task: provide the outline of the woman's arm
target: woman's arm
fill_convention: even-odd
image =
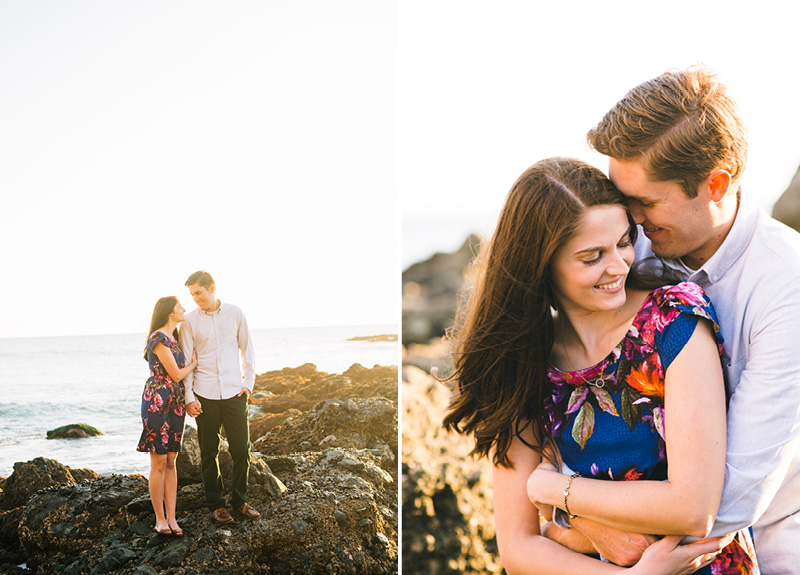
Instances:
[[[509,575],[555,574],[560,575],[603,575],[608,574],[643,575],[689,575],[707,564],[731,539],[701,541],[686,545],[679,545],[682,536],[666,537],[650,546],[635,566],[627,568],[604,562],[571,550],[540,535],[537,508],[527,500],[526,485],[528,477],[540,462],[540,457],[515,437],[507,455],[515,467],[511,469],[498,466],[493,466],[493,487],[497,540],[503,566]],[[525,440],[531,443],[535,440],[529,426],[523,434]]]
[[[626,531],[706,537],[712,525],[719,505],[724,478],[725,450],[725,404],[724,385],[719,357],[709,324],[705,321],[698,321],[694,333],[667,370],[665,385],[665,435],[668,465],[668,481],[605,481],[579,477],[573,480],[569,491],[568,504],[571,513]],[[531,500],[564,508],[564,492],[568,478],[556,472],[541,469],[533,473],[528,483],[528,494]]]
[[[541,457],[525,445],[519,438],[514,438],[507,454],[514,467],[510,469],[495,465],[493,469],[493,495],[498,547],[504,568],[509,575],[547,574],[566,575],[573,573],[583,575],[620,573],[623,569],[571,550],[541,535],[539,529],[539,518],[537,508],[529,501],[526,491],[526,480],[541,461]],[[529,425],[523,433],[524,439],[530,443],[536,442]]]
[[[186,376],[194,370],[197,364],[196,357],[196,353],[193,352],[192,361],[183,368],[179,368],[170,349],[159,342],[154,346],[154,352],[166,370],[171,379],[176,382],[183,380]]]

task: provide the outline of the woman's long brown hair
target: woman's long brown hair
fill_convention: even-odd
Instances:
[[[460,311],[450,337],[454,344],[454,373],[446,379],[454,390],[443,424],[446,429],[475,436],[474,455],[487,456],[494,447],[493,463],[507,467],[512,465],[507,453],[513,438],[532,423],[541,445],[527,445],[542,455],[542,446],[551,443],[544,408],[544,395],[548,390],[546,371],[554,341],[554,300],[550,285],[550,264],[555,251],[573,235],[585,210],[592,206],[613,204],[626,208],[625,198],[601,171],[579,160],[564,158],[550,158],[536,163],[521,175],[510,190],[493,236],[476,263],[479,267],[477,285]],[[636,227],[629,214],[632,243],[636,238]]]
[[[178,302],[177,296],[166,296],[161,298],[156,302],[151,319],[150,327],[147,338],[149,340],[150,335],[161,327],[167,324],[170,315]],[[178,331],[177,326],[172,335],[177,342],[178,336]],[[145,347],[144,356],[145,361],[148,361],[147,347]]]

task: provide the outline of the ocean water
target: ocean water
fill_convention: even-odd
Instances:
[[[149,375],[148,365],[142,357],[145,334],[8,339],[0,339],[0,476],[10,476],[15,462],[26,461],[42,455],[71,467],[92,469],[98,473],[145,474],[149,468],[149,456],[135,450],[141,431],[140,407],[142,390]],[[251,330],[255,348],[255,370],[257,374],[308,363],[314,363],[319,371],[340,374],[356,362],[368,368],[374,365],[398,365],[400,358],[399,343],[395,342],[347,341],[354,337],[398,333],[397,325],[370,325],[331,327]],[[46,440],[46,431],[71,423],[85,423],[100,429],[105,435],[90,438]],[[187,424],[194,425],[194,420],[187,416]]]

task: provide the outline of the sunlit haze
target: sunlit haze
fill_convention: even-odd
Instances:
[[[650,3],[629,1],[611,2],[495,2],[400,0],[400,183],[403,218],[403,267],[438,251],[454,251],[472,231],[491,234],[504,198],[515,179],[532,163],[549,156],[580,157],[607,172],[607,160],[589,149],[584,136],[629,89],[672,68],[684,68],[700,62],[716,70],[739,105],[748,128],[750,144],[748,166],[743,179],[743,194],[768,210],[790,182],[800,163],[800,122],[797,35],[800,7],[797,3],[691,2]]]
[[[396,323],[399,316],[400,228],[397,182],[397,15],[395,2],[367,0],[270,2],[33,0],[0,3],[0,169],[3,315],[0,337],[12,337],[145,332],[157,298],[177,294],[188,311],[195,307],[183,283],[189,274],[204,267],[216,277],[219,298],[242,307],[252,328]]]

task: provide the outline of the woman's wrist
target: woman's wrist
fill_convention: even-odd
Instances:
[[[565,476],[558,472],[540,468],[537,468],[531,475],[528,485],[528,494],[531,499],[547,505],[563,508],[563,499],[562,495],[565,487],[568,476]]]

